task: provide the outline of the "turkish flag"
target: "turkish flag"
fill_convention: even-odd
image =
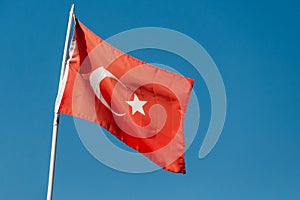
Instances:
[[[141,153],[158,165],[166,170],[179,173],[185,173],[184,150],[184,117],[193,83],[193,80],[159,68],[139,60],[117,49],[106,42],[96,35],[81,23],[76,19],[75,32],[70,51],[70,57],[66,65],[66,69],[60,89],[61,93],[58,97],[56,105],[58,112],[91,121],[100,125],[130,147]]]

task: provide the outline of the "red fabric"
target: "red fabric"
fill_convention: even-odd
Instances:
[[[136,59],[120,51],[107,43],[93,33],[80,22],[77,20],[75,27],[75,35],[76,43],[74,52],[70,60],[67,80],[61,103],[59,108],[59,112],[94,122],[100,125],[126,144],[144,155],[161,167],[169,171],[181,173],[185,173],[184,148],[183,121],[188,101],[194,80],[166,71]],[[114,78],[108,76],[102,79],[94,89],[91,85],[91,74],[101,66],[106,72],[112,74]],[[129,105],[126,101],[133,101],[136,95],[140,101],[147,102],[142,106],[144,113],[137,111],[133,114],[133,107]],[[104,100],[100,100],[94,91],[97,86]],[[103,101],[108,102],[105,106]]]

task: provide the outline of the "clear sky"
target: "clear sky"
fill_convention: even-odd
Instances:
[[[210,117],[210,103],[208,91],[203,80],[199,77],[194,76],[192,70],[179,68],[188,63],[173,55],[165,52],[152,50],[141,50],[131,54],[148,62],[164,63],[174,67],[183,74],[195,79],[195,91],[201,102],[201,119],[199,131],[191,147],[186,153],[187,175],[175,174],[161,170],[145,174],[130,174],[117,171],[107,167],[94,158],[85,148],[76,131],[72,117],[62,115],[59,132],[53,200],[140,199],[217,199],[239,200],[256,199],[300,199],[300,95],[299,91],[300,59],[300,26],[300,4],[296,1],[246,1],[195,1],[161,1],[157,0],[145,1],[19,1],[0,0],[0,20],[1,24],[0,51],[1,63],[0,70],[1,112],[0,123],[0,200],[36,200],[45,199],[46,195],[54,103],[57,89],[68,14],[71,3],[76,3],[76,16],[91,29],[104,39],[125,30],[140,27],[150,26],[170,28],[186,34],[201,44],[215,61],[223,78],[227,96],[227,114],[225,126],[220,139],[213,151],[203,160],[198,159],[198,152],[207,129]]]

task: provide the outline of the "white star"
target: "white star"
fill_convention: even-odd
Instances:
[[[134,94],[134,98],[133,101],[126,101],[126,103],[130,105],[132,108],[132,115],[134,115],[137,111],[144,115],[145,115],[143,108],[143,106],[148,102],[146,101],[140,101],[136,94]]]

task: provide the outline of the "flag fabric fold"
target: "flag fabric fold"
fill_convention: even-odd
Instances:
[[[137,59],[123,52],[112,46],[99,37],[82,24],[79,20],[76,20],[74,35],[70,50],[70,57],[67,63],[66,72],[63,78],[62,83],[56,104],[58,112],[91,121],[101,126],[129,146],[139,152],[164,169],[172,172],[185,173],[184,148],[184,118],[190,94],[193,84],[193,80],[177,74],[159,68]]]

